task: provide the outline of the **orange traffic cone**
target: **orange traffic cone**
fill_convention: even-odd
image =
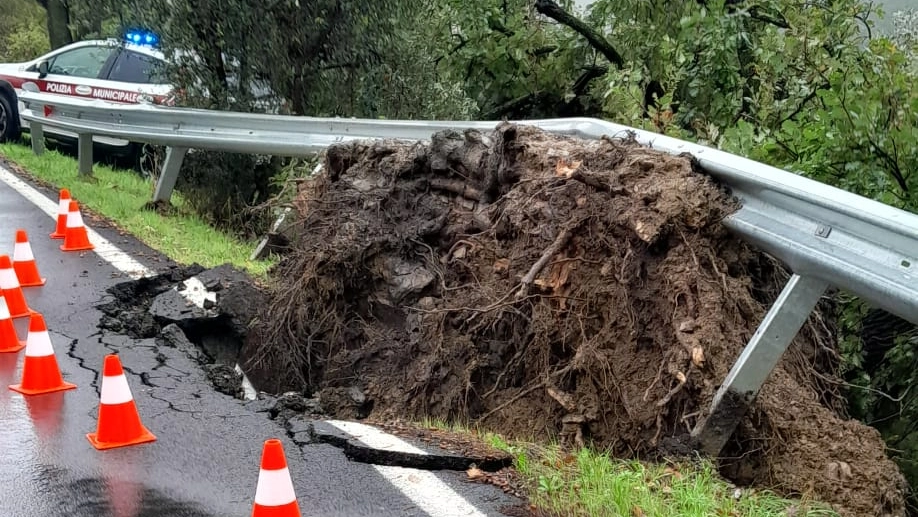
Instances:
[[[95,247],[89,242],[87,231],[82,219],[77,201],[70,200],[69,205],[69,210],[67,218],[64,242],[59,248],[64,251],[73,251],[90,250]]]
[[[26,395],[35,395],[73,389],[77,386],[73,384],[64,382],[55,356],[51,340],[42,314],[35,313],[31,317],[22,375],[22,380],[20,384],[8,386],[10,389]]]
[[[68,189],[64,188],[59,191],[59,203],[57,217],[57,223],[55,231],[50,234],[51,239],[64,239],[66,234],[66,226],[69,210],[70,194]]]
[[[41,286],[45,284],[46,280],[40,276],[25,230],[19,229],[16,233],[16,239],[14,247],[13,260],[13,266],[19,281],[20,287],[28,287]]]
[[[6,298],[7,306],[12,318],[16,319],[30,315],[32,312],[28,306],[14,269],[8,255],[0,255],[0,289],[4,298]]]
[[[25,347],[26,343],[19,339],[11,317],[4,297],[0,294],[0,353],[4,353],[17,352],[21,350]]]
[[[87,438],[96,449],[102,450],[156,441],[156,437],[147,429],[143,426],[129,386],[120,361],[117,355],[111,354],[104,358],[100,405],[96,432],[87,434]]]
[[[277,439],[267,439],[264,444],[260,471],[257,484],[252,517],[300,517],[301,515],[294,489],[287,465],[282,443]]]

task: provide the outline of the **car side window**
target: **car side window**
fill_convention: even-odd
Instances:
[[[108,80],[132,83],[155,84],[161,84],[165,83],[164,72],[164,67],[165,63],[158,59],[137,52],[125,50],[120,53],[109,74]]]
[[[91,78],[97,78],[115,49],[111,47],[101,46],[87,46],[70,50],[53,57],[49,62],[49,74],[56,74],[74,77]]]

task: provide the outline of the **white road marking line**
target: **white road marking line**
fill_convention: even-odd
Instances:
[[[91,228],[87,227],[87,231],[90,242],[95,246],[94,252],[117,269],[132,279],[137,279],[148,276],[152,276],[154,272],[120,249]],[[5,168],[0,167],[0,179],[41,210],[56,222],[57,218],[58,203],[53,201]]]
[[[399,467],[374,465],[374,469],[378,472],[422,510],[432,516],[443,517],[486,517],[484,514],[430,471]],[[351,436],[355,440],[369,447],[418,454],[427,454],[426,452],[397,437],[370,426],[355,422],[328,420],[326,422]]]
[[[339,429],[365,445],[376,449],[389,450],[398,452],[422,455],[428,455],[427,452],[391,434],[380,431],[378,428],[357,422],[334,420],[326,420],[327,423]]]
[[[140,278],[154,276],[156,273],[139,262],[94,230],[87,226],[87,231],[90,242],[95,246],[94,252],[101,258],[130,278],[136,280]],[[53,221],[57,221],[58,203],[51,200],[39,191],[5,168],[0,165],[0,179],[49,216]],[[209,293],[215,302],[215,294],[207,292],[200,280],[195,278],[185,282],[186,286],[192,285],[196,282],[201,294],[194,292],[188,294],[182,293],[189,301],[203,308],[203,301]],[[234,367],[243,377],[243,388],[247,399],[253,400],[257,397],[256,391],[238,364]]]
[[[486,517],[486,515],[437,477],[433,472],[415,469],[385,466],[373,466],[378,472],[422,510],[431,516],[440,517]]]
[[[422,510],[432,516],[443,517],[487,517],[481,511],[429,471],[399,467],[373,466],[376,471]],[[132,279],[155,275],[154,271],[147,268],[93,230],[87,227],[90,241],[95,245],[95,253]],[[359,432],[360,438],[354,438],[370,447],[375,447],[374,443],[394,447],[401,447],[404,452],[424,453],[410,444],[370,426],[350,422],[328,421],[350,435],[349,429]],[[0,165],[0,179],[56,221],[57,217],[57,204]],[[202,308],[204,295],[187,298],[194,304],[198,299]],[[247,383],[254,399],[254,389],[243,373],[243,388]],[[186,288],[193,281],[201,282],[197,278],[186,280]]]

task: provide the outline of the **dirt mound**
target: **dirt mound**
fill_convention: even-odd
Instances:
[[[325,174],[302,185],[297,207],[304,235],[280,266],[272,301],[243,351],[247,373],[265,390],[306,389],[318,392],[327,411],[346,417],[431,417],[475,423],[516,436],[558,436],[571,445],[592,441],[623,456],[651,456],[683,437],[707,408],[714,393],[781,287],[782,272],[772,261],[729,234],[719,222],[739,206],[685,157],[672,157],[642,147],[629,140],[584,141],[552,135],[530,127],[505,124],[492,133],[438,132],[429,143],[364,142],[333,147],[327,152]],[[904,481],[875,430],[837,416],[838,401],[827,388],[833,357],[826,329],[813,317],[773,375],[725,453],[722,470],[737,482],[780,487],[786,493],[814,494],[848,515],[903,515]],[[350,390],[361,396],[334,396]]]

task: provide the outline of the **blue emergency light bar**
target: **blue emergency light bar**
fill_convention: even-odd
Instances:
[[[154,46],[160,41],[157,35],[149,31],[139,30],[132,30],[125,33],[125,41],[135,44],[149,46]]]

